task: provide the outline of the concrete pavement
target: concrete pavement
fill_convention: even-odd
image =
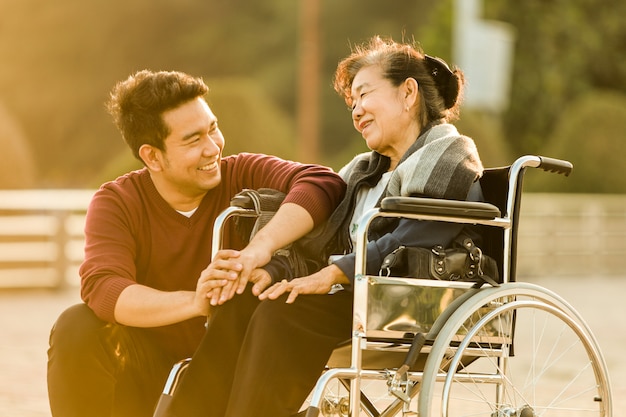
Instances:
[[[79,301],[77,287],[62,291],[44,290],[10,290],[0,291],[0,417],[49,417],[50,413],[47,400],[46,375],[46,353],[49,331],[59,313],[66,307]]]
[[[0,290],[0,417],[51,417],[47,400],[46,377],[46,353],[49,330],[59,313],[68,306],[79,301],[78,288],[71,287],[63,291],[41,290]],[[609,369],[613,389],[614,415],[619,416],[626,407],[626,361],[623,353],[626,348],[626,276],[609,277],[569,277],[533,278],[533,282],[553,290],[574,306],[585,319],[593,331],[600,345]]]

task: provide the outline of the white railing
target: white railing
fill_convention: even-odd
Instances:
[[[85,214],[94,190],[45,189],[47,190],[0,190],[0,287],[62,287],[70,283],[78,282],[77,270],[83,257],[84,234],[83,233]]]
[[[518,276],[522,279],[526,277],[555,275],[592,277],[596,276],[626,276],[626,195],[586,194],[555,194],[525,193],[522,199],[520,226],[518,241]]]
[[[522,280],[526,277],[556,275],[577,276],[626,275],[626,195],[554,194],[525,193],[522,202],[520,229],[518,237],[518,278]],[[0,190],[0,288],[15,287],[61,287],[79,283],[78,268],[83,258],[84,237],[83,232],[86,209],[95,190],[78,190],[56,189],[52,190]]]

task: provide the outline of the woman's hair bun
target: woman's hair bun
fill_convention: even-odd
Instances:
[[[434,81],[447,109],[452,108],[456,103],[459,91],[459,81],[457,75],[453,72],[445,61],[441,58],[424,55],[424,61],[427,68]]]

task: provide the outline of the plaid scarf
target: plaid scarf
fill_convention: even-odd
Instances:
[[[450,124],[440,124],[433,127],[420,136],[403,157],[394,171],[387,186],[385,196],[419,196],[457,200],[465,200],[472,184],[482,176],[483,167],[473,140],[468,137],[460,135],[455,127]]]
[[[401,159],[390,180],[386,190],[381,197],[392,196],[415,196],[465,200],[471,186],[482,174],[483,168],[474,142],[468,137],[460,135],[453,125],[444,123],[433,126],[421,134]],[[346,195],[331,216],[323,229],[307,238],[306,248],[309,254],[322,255],[321,266],[331,254],[348,253],[352,251],[352,244],[349,234],[349,226],[359,189],[364,186],[373,187],[378,183],[384,173],[388,171],[390,164],[390,158],[373,151],[357,156],[341,170],[347,185]],[[383,229],[389,232],[389,222],[380,221],[372,226],[373,235],[380,235]]]

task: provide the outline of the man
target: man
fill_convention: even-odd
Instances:
[[[203,98],[209,89],[201,80],[182,73],[140,71],[114,87],[108,107],[124,139],[145,167],[103,185],[94,196],[88,211],[85,229],[85,259],[80,269],[82,304],[71,307],[60,316],[51,332],[48,365],[48,387],[53,417],[151,416],[172,363],[192,355],[203,335],[209,306],[243,291],[252,270],[267,263],[274,251],[306,234],[328,217],[342,197],[346,186],[331,170],[318,166],[300,164],[265,155],[249,154],[222,157],[224,139],[218,127],[217,119]],[[264,188],[276,189],[288,193],[275,218],[241,251],[231,251],[226,259],[216,259],[209,269],[213,222],[235,194],[245,188]],[[226,246],[242,249],[235,233],[226,236]],[[220,289],[238,273],[237,281],[230,291]]]

